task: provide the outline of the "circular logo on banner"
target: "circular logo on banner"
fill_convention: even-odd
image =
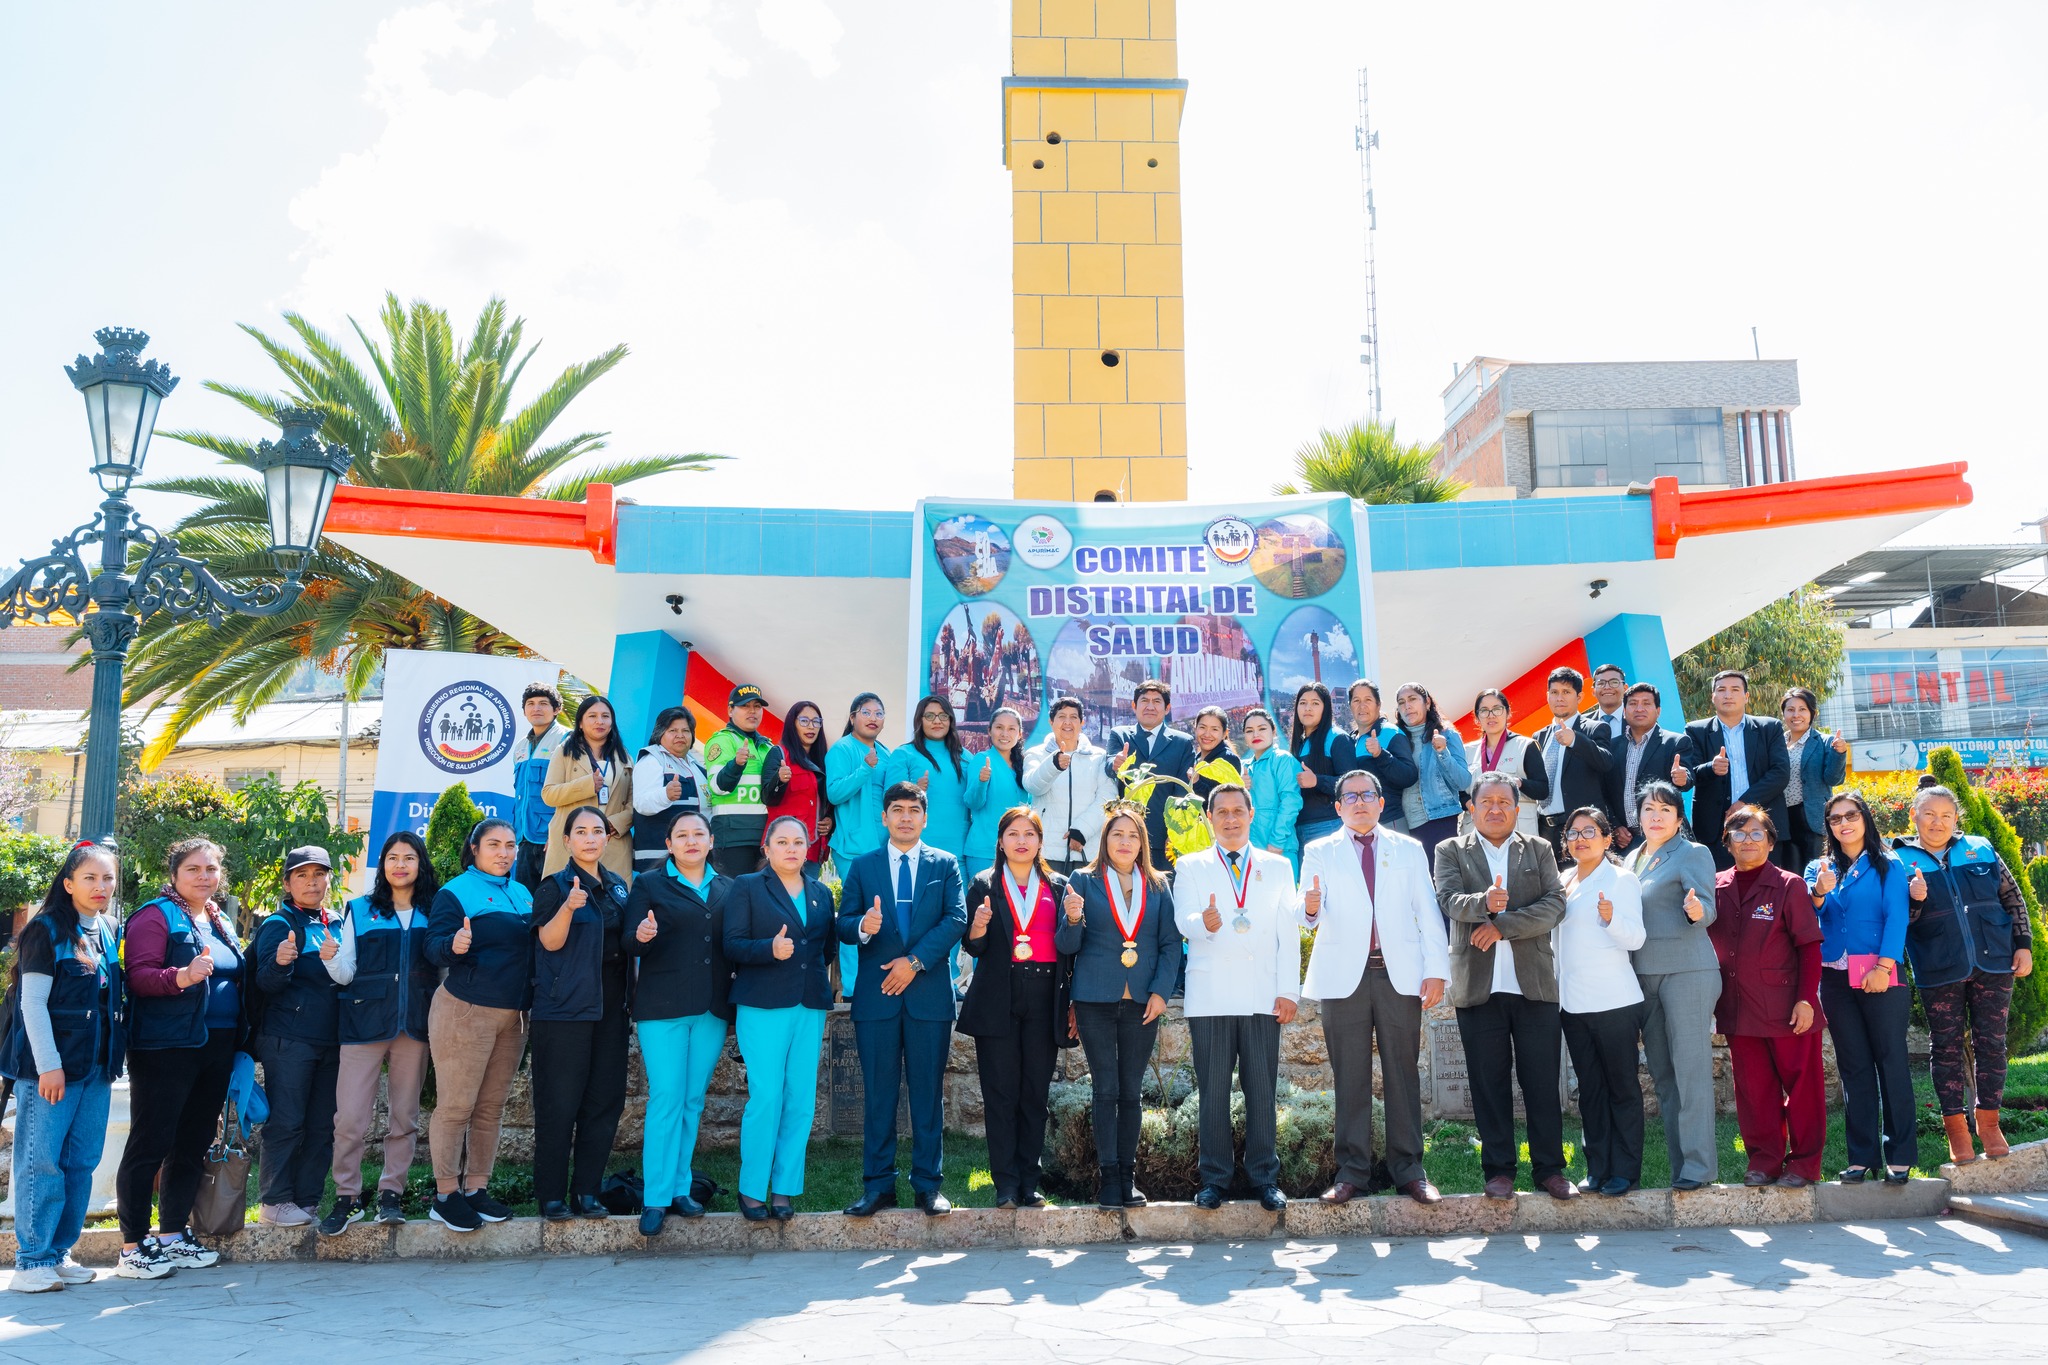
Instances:
[[[994,589],[1008,569],[1012,553],[1011,542],[1002,529],[986,519],[972,514],[962,514],[940,522],[933,530],[933,546],[942,570],[948,579],[963,596],[980,596]]]
[[[1210,523],[1205,532],[1205,540],[1213,557],[1220,562],[1231,565],[1240,564],[1250,557],[1258,543],[1257,532],[1249,522],[1237,516],[1225,516]]]
[[[1073,541],[1071,532],[1054,517],[1044,514],[1035,514],[1019,522],[1014,535],[1014,549],[1029,567],[1040,569],[1050,569],[1062,563],[1070,552]]]
[[[453,775],[471,774],[496,762],[509,751],[515,730],[512,706],[499,691],[479,681],[462,681],[442,688],[431,697],[421,712],[417,735],[424,755],[438,768]]]

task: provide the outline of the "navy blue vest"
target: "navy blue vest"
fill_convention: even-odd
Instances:
[[[605,995],[604,945],[607,927],[619,928],[630,892],[625,882],[609,869],[600,867],[603,893],[591,893],[585,903],[572,912],[568,936],[560,950],[551,951],[535,943],[532,1018],[538,1021],[589,1022],[603,1018]],[[576,869],[573,864],[549,878],[564,899],[576,884]],[[554,915],[536,908],[533,918],[536,929]],[[623,963],[614,969],[623,972]]]
[[[343,1045],[387,1042],[402,1033],[421,1042],[427,1041],[430,999],[439,982],[439,973],[426,958],[427,913],[424,907],[414,908],[410,927],[403,926],[395,911],[378,910],[366,895],[350,901],[345,915],[354,935],[356,966],[352,981],[340,991],[338,1038]]]
[[[124,996],[118,964],[119,939],[108,918],[100,918],[97,936],[98,961],[91,963],[79,956],[76,940],[54,945],[55,968],[48,1008],[66,1082],[83,1082],[97,1073],[109,1081],[120,1074],[125,1053]],[[23,1019],[18,984],[7,993],[11,1015],[5,1048],[0,1050],[0,1075],[33,1085],[39,1076]],[[22,932],[49,934],[48,921],[38,915]]]
[[[208,1041],[207,1012],[208,988],[205,982],[197,982],[173,996],[132,995],[129,1006],[130,1024],[129,1046],[137,1051],[200,1047]],[[159,897],[142,908],[156,907],[162,914],[168,929],[163,967],[180,970],[199,956],[199,940],[195,929],[184,908],[169,897]]]
[[[1979,971],[1989,974],[2008,974],[2013,970],[2014,938],[2012,916],[1999,899],[2001,862],[1992,844],[1979,836],[1958,834],[1949,847],[1946,866],[1914,841],[1902,840],[1893,849],[1909,871],[1920,870],[1927,887],[1927,899],[1912,905],[1913,917],[1908,929],[1907,948],[1915,984],[1923,987],[1953,984]]]
[[[339,933],[339,925],[316,924],[302,911],[288,904],[266,918],[257,928],[248,958],[255,991],[262,997],[260,1031],[274,1038],[288,1038],[318,1046],[334,1046],[338,1040],[339,990],[318,951],[326,935]],[[300,956],[288,967],[279,967],[274,955],[286,932],[297,940]]]

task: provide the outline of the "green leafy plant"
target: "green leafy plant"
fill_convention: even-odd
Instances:
[[[69,851],[70,843],[66,839],[0,829],[0,916],[7,915],[22,907],[39,904]]]
[[[1964,832],[1985,838],[2012,872],[2024,898],[2035,945],[2048,944],[2048,934],[2044,934],[2041,898],[2012,825],[1983,792],[1973,786],[1957,752],[1949,746],[1941,746],[1929,755],[1929,771],[1956,793],[1962,810]],[[2015,980],[2007,1029],[2008,1042],[2013,1052],[2032,1052],[2035,1040],[2048,1025],[2048,974],[2038,969],[2029,976]]]
[[[1816,586],[1809,584],[1773,602],[1687,650],[1673,661],[1685,715],[1695,717],[1712,715],[1711,678],[1718,670],[1739,669],[1748,675],[1752,712],[1775,716],[1784,690],[1795,685],[1810,687],[1824,702],[1840,670],[1845,644],[1838,613]]]
[[[313,781],[302,781],[287,789],[268,777],[252,780],[237,793],[242,812],[240,851],[247,869],[237,887],[245,905],[266,911],[283,900],[282,862],[284,854],[292,848],[311,845],[326,849],[335,870],[331,895],[338,902],[343,896],[344,876],[362,854],[366,834],[349,832],[333,823],[324,791]]]
[[[1333,430],[1325,428],[1295,451],[1296,479],[1274,485],[1274,493],[1284,496],[1308,492],[1336,493],[1372,504],[1431,503],[1453,501],[1470,485],[1438,474],[1435,466],[1442,447],[1399,442],[1394,424],[1368,421]]]
[[[437,875],[443,884],[461,873],[461,852],[470,831],[485,815],[471,797],[465,783],[457,782],[443,791],[430,813],[424,838]]]

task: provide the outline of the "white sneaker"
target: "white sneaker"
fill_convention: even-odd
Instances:
[[[68,1253],[55,1269],[57,1276],[66,1284],[83,1284],[92,1282],[95,1277],[93,1270],[77,1263]]]
[[[144,1280],[151,1280],[171,1274],[174,1268],[162,1254],[153,1240],[146,1239],[134,1249],[123,1252],[116,1264],[114,1272],[117,1277]]]
[[[197,1269],[211,1267],[219,1261],[219,1252],[204,1247],[188,1236],[169,1241],[156,1240],[155,1244],[159,1253],[170,1266],[177,1269]]]
[[[258,1221],[260,1225],[290,1227],[308,1226],[314,1223],[314,1218],[302,1207],[295,1204],[262,1204]]]
[[[39,1267],[30,1269],[18,1269],[13,1272],[9,1288],[17,1292],[28,1293],[39,1293],[63,1290],[65,1283],[54,1267]]]

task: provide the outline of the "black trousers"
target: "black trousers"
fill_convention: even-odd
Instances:
[[[1814,832],[1807,825],[1804,803],[1788,807],[1788,830],[1780,831],[1775,850],[1775,861],[1788,870],[1801,874],[1809,862],[1823,855],[1826,850],[1825,836]]]
[[[534,1186],[536,1202],[563,1201],[570,1195],[597,1195],[604,1176],[626,1099],[629,1020],[623,1005],[623,993],[607,989],[604,1015],[599,1020],[580,1022],[533,1020],[530,1028],[532,1100],[534,1123]]]
[[[1519,1166],[1514,1126],[1514,1084],[1519,1083],[1524,1103],[1533,1179],[1537,1182],[1564,1172],[1562,1114],[1559,1100],[1561,1033],[1557,1003],[1532,1001],[1519,994],[1495,992],[1485,1004],[1457,1009],[1456,1014],[1467,1063],[1475,1121],[1480,1137],[1483,1176],[1514,1176]]]
[[[1129,999],[1110,1003],[1075,1002],[1077,1030],[1090,1070],[1093,1095],[1093,1124],[1099,1164],[1135,1166],[1142,1117],[1141,1098],[1142,1079],[1156,1043],[1158,1021],[1142,1023],[1146,1002]]]
[[[295,1039],[259,1036],[255,1057],[263,1065],[263,1084],[270,1115],[261,1128],[261,1203],[315,1206],[322,1195],[332,1159],[339,1057],[338,1045],[310,1043]]]
[[[1579,1081],[1579,1107],[1585,1135],[1585,1154],[1589,1180],[1595,1187],[1617,1177],[1636,1185],[1641,1183],[1645,1119],[1639,1072],[1639,1036],[1645,1004],[1638,1002],[1613,1009],[1583,1014],[1560,1011],[1561,1028]]]
[[[710,865],[722,876],[739,877],[756,871],[761,867],[762,851],[756,846],[740,845],[715,847],[709,858]]]
[[[1053,965],[1013,964],[1009,967],[1012,1005],[1011,1028],[1002,1036],[976,1038],[976,1057],[982,1095],[991,1174],[998,1200],[1034,1192],[1039,1181],[1047,1127],[1049,1089],[1057,1056],[1055,1009],[1056,991]]]
[[[1277,1075],[1281,1026],[1273,1014],[1196,1016],[1187,1020],[1198,1093],[1199,1177],[1203,1185],[1228,1192],[1237,1166],[1231,1111],[1233,1072],[1244,1094],[1246,1126],[1243,1165],[1249,1182],[1257,1190],[1278,1183],[1280,1166],[1277,1151]]]
[[[1570,814],[1568,810],[1556,816],[1539,814],[1537,818],[1537,830],[1539,837],[1549,843],[1560,867],[1566,864],[1568,858],[1562,834]]]
[[[1844,1096],[1844,1125],[1848,1163],[1877,1170],[1886,1165],[1910,1166],[1918,1159],[1915,1102],[1906,1041],[1913,989],[1901,984],[1875,995],[1849,985],[1847,971],[1825,967],[1822,972],[1821,1006],[1834,1047]]]
[[[199,1047],[128,1052],[130,1126],[116,1176],[117,1203],[123,1243],[138,1243],[149,1233],[152,1196],[159,1210],[158,1229],[177,1234],[187,1225],[203,1172],[203,1159],[216,1133],[232,1075],[237,1030],[211,1029],[207,1043]]]
[[[537,889],[541,880],[546,854],[546,842],[534,843],[521,840],[518,845],[513,879],[530,891]]]

